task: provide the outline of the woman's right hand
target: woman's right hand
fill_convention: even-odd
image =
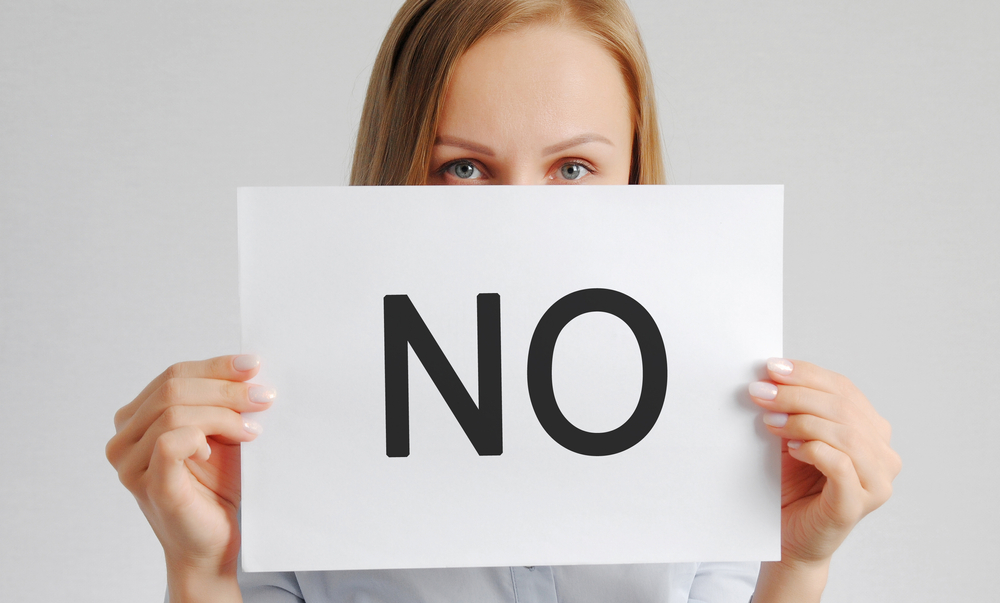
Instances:
[[[240,545],[237,512],[240,501],[240,443],[252,440],[261,432],[258,424],[243,419],[240,413],[264,410],[273,402],[276,393],[268,387],[244,383],[258,373],[259,359],[255,356],[243,355],[174,364],[151,382],[133,401],[119,409],[114,418],[116,434],[107,444],[106,456],[118,472],[121,482],[131,491],[163,547],[168,569],[168,585],[172,602],[197,598],[216,600],[239,597],[236,581],[236,563]]]

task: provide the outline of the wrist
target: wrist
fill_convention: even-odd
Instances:
[[[170,603],[195,603],[199,602],[242,603],[242,598],[239,588],[235,563],[222,567],[201,567],[193,564],[167,560],[167,584]]]
[[[828,578],[830,558],[808,562],[802,561],[786,560],[762,563],[752,603],[819,602]]]

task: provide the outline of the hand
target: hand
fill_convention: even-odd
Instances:
[[[118,472],[121,482],[131,491],[163,547],[167,563],[171,600],[186,598],[178,590],[189,590],[183,584],[202,579],[198,590],[208,596],[212,586],[224,586],[230,593],[234,587],[240,538],[236,516],[240,501],[240,442],[252,441],[261,430],[255,422],[245,423],[240,413],[267,409],[275,397],[273,389],[242,383],[258,373],[259,359],[255,356],[225,356],[198,362],[186,362],[173,365],[151,382],[134,400],[117,411],[114,420],[117,434],[107,443],[106,456]]]
[[[891,426],[875,410],[862,393],[845,377],[805,362],[771,358],[768,362],[768,375],[773,383],[761,382],[749,385],[753,401],[767,411],[763,416],[769,430],[782,438],[782,565],[823,567],[859,520],[885,502],[891,496],[891,482],[901,469],[900,457],[890,448]]]

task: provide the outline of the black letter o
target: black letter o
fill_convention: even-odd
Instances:
[[[588,456],[605,456],[619,453],[634,446],[646,436],[655,424],[663,406],[667,385],[667,362],[663,339],[651,315],[634,299],[622,293],[607,289],[585,289],[568,294],[553,304],[540,319],[530,342],[527,364],[528,391],[534,411],[543,429],[559,444],[571,451]],[[596,433],[581,430],[568,421],[559,408],[555,399],[552,381],[552,363],[555,345],[559,334],[572,319],[589,312],[604,312],[618,317],[631,329],[639,345],[642,362],[642,385],[637,407],[628,420],[617,428],[607,432]]]

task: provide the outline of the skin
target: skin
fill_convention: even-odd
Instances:
[[[106,454],[124,484],[133,494],[164,549],[171,601],[242,601],[235,575],[240,541],[236,514],[240,500],[240,442],[252,441],[257,435],[246,428],[240,413],[267,409],[272,402],[252,402],[251,385],[245,382],[257,374],[260,360],[255,357],[241,357],[242,362],[251,361],[250,370],[239,370],[237,356],[226,356],[203,361],[176,363],[156,378],[132,401],[115,414],[116,435],[107,443]]]
[[[633,118],[624,82],[616,63],[605,50],[577,30],[542,23],[482,39],[461,58],[446,96],[428,176],[430,184],[628,184]],[[164,548],[171,601],[242,601],[235,574],[240,540],[236,516],[240,501],[240,443],[252,441],[260,429],[244,422],[240,413],[266,410],[272,403],[276,393],[248,383],[258,372],[259,358],[248,356],[225,356],[203,361],[177,363],[166,370],[115,415],[116,434],[105,449],[123,484],[131,491]],[[890,446],[890,427],[849,379],[801,360],[768,362],[768,381],[750,385],[751,399],[763,409],[768,430],[782,440],[782,561],[762,564],[754,602],[819,601],[832,554],[860,519],[883,503],[891,493],[891,482],[901,468],[899,458]]]
[[[469,49],[458,62],[445,98],[428,176],[428,184],[627,184],[631,162],[632,122],[630,101],[618,64],[607,51],[576,30],[550,25],[534,25],[486,38]]]

